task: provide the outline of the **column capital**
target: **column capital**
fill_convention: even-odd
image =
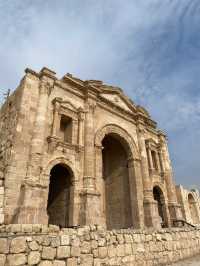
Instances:
[[[49,96],[50,95],[52,90],[54,86],[48,82],[41,81],[39,87],[40,94],[47,94]]]

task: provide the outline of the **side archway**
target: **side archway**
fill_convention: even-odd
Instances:
[[[101,213],[102,222],[110,229],[131,228],[129,227],[139,228],[143,227],[144,222],[142,200],[143,202],[141,168],[138,150],[137,147],[132,138],[126,131],[117,125],[109,124],[97,131],[95,139],[96,155],[96,178],[97,188],[101,194]]]
[[[189,208],[190,213],[191,221],[193,224],[199,224],[199,219],[198,215],[197,206],[195,199],[192,193],[189,193],[187,198],[188,202]]]
[[[46,168],[45,175],[48,182],[46,197],[46,210],[48,217],[48,223],[60,226],[61,228],[68,227],[73,225],[74,203],[74,178],[75,180],[74,172],[69,161],[64,158],[56,158],[50,162]]]

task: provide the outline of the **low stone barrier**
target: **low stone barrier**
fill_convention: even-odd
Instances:
[[[26,265],[55,266],[75,266],[79,265],[84,266],[124,266],[139,265],[143,266],[160,265],[166,265],[171,263],[200,253],[200,229],[169,229],[158,231],[146,231],[128,230],[130,229],[106,231],[100,226],[87,226],[74,229],[64,229],[60,230],[57,226],[33,225],[14,225],[0,226],[0,266],[7,265],[11,266]]]

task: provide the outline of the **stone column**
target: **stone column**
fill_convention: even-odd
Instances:
[[[161,174],[163,174],[164,170],[163,164],[163,160],[161,152],[159,150],[158,154],[159,162]]]
[[[44,202],[45,194],[47,188],[40,184],[40,179],[41,171],[43,164],[43,160],[44,148],[46,139],[47,121],[47,117],[49,98],[50,93],[54,83],[54,79],[47,78],[47,76],[42,71],[43,76],[42,76],[38,90],[39,90],[37,111],[35,120],[31,146],[30,153],[30,158],[26,177],[24,182],[21,188],[20,197],[21,195],[21,207],[17,219],[17,223],[48,223],[48,218],[46,210],[46,202]]]
[[[0,225],[4,223],[4,203],[5,193],[4,189],[5,191],[4,186],[5,186],[4,183],[4,168],[2,163],[1,162],[0,160]]]
[[[147,156],[147,152],[145,140],[145,130],[141,125],[138,129],[138,136],[139,148],[141,156],[141,162],[142,178],[143,182],[144,200],[143,207],[144,205],[144,216],[145,226],[150,227],[157,227],[157,220],[155,214],[154,216],[155,210],[155,204],[156,204],[153,198],[152,187],[152,181],[149,174],[149,165]],[[149,154],[150,165],[152,165],[151,160],[151,154]],[[150,151],[149,148],[148,151]]]
[[[82,201],[83,205],[82,212],[81,217],[82,215],[82,224],[86,224],[90,225],[99,223],[100,213],[100,194],[96,192],[95,181],[95,175],[94,170],[95,164],[95,160],[94,137],[94,113],[96,105],[95,106],[95,101],[89,98],[86,103],[85,126],[84,150],[84,169],[83,184]]]
[[[131,205],[132,211],[132,215],[133,227],[139,229],[145,228],[144,227],[144,217],[143,198],[143,187],[142,180],[141,163],[140,159],[136,159],[130,158],[128,161],[129,180],[130,188]]]
[[[156,161],[157,167],[158,172],[160,173],[161,169],[160,167],[160,163],[159,158],[157,150],[155,153],[156,157]]]
[[[171,225],[173,225],[173,220],[180,219],[182,218],[181,212],[181,208],[177,201],[176,191],[174,182],[173,181],[172,171],[171,162],[170,162],[168,149],[165,135],[164,135],[160,133],[161,148],[163,161],[164,175],[164,179],[166,184],[168,200],[168,206],[171,219]]]
[[[81,108],[79,111],[78,126],[78,144],[81,146],[85,145],[84,144],[84,138],[83,140],[84,134],[84,121],[85,115],[83,110]]]
[[[58,137],[58,132],[60,124],[60,114],[59,116],[60,107],[62,99],[60,98],[55,98],[53,102],[54,106],[53,122],[52,129],[52,136],[54,137]]]
[[[72,124],[72,144],[77,145],[78,143],[78,119],[74,119],[73,117]]]
[[[100,223],[100,224],[106,227],[106,218],[105,193],[105,185],[103,169],[102,152],[103,146],[99,145],[101,146],[95,146],[95,159],[96,185],[96,189],[101,193],[100,206],[101,204],[100,210],[101,208],[100,214],[101,212]]]
[[[147,146],[147,151],[149,162],[149,167],[150,173],[153,169],[153,164],[151,150],[149,146]]]

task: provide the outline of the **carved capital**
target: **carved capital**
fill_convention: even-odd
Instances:
[[[52,85],[48,82],[43,82],[43,80],[40,84],[39,90],[40,88],[40,94],[47,94],[49,96],[51,93],[53,89],[53,85]]]

